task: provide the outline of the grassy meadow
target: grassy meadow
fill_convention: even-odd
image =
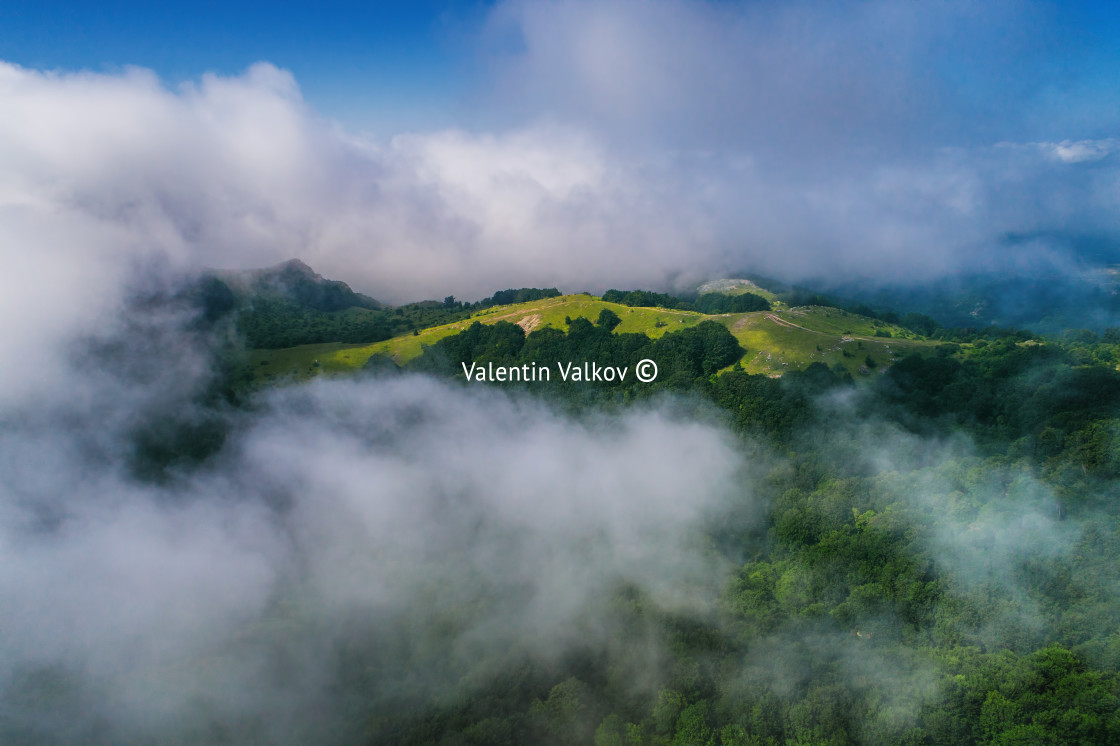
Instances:
[[[653,338],[709,320],[724,324],[748,351],[737,365],[754,374],[780,375],[791,370],[803,369],[812,363],[839,364],[857,377],[886,369],[895,358],[914,350],[932,349],[933,343],[903,328],[834,308],[808,307],[735,314],[707,315],[694,312],[656,308],[634,308],[607,302],[587,294],[572,294],[532,302],[488,308],[460,321],[433,327],[372,344],[325,343],[273,350],[260,349],[249,351],[249,363],[255,383],[268,383],[283,380],[302,381],[321,375],[347,373],[361,368],[371,356],[383,353],[402,365],[419,356],[424,347],[463,330],[476,321],[487,324],[505,321],[521,325],[528,332],[550,327],[566,331],[568,318],[583,317],[594,321],[605,307],[611,309],[622,319],[616,333],[643,333]]]

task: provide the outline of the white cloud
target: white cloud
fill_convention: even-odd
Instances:
[[[1057,143],[1041,143],[1040,147],[1058,160],[1065,163],[1075,163],[1097,161],[1106,157],[1117,150],[1120,145],[1120,141],[1109,137],[1109,139],[1073,141],[1067,140]]]
[[[192,728],[228,728],[239,740],[322,741],[321,725],[356,716],[331,698],[337,657],[345,645],[377,644],[365,676],[363,713],[386,707],[407,682],[434,703],[465,674],[484,680],[484,667],[515,653],[545,660],[582,646],[609,646],[609,601],[621,586],[639,588],[650,604],[685,614],[701,612],[727,570],[696,537],[733,499],[748,504],[741,451],[721,429],[649,409],[579,421],[489,389],[469,390],[417,377],[325,383],[273,392],[260,410],[238,414],[227,446],[202,469],[179,472],[168,483],[140,483],[126,469],[138,425],[158,425],[191,412],[190,402],[149,410],[150,398],[163,399],[192,353],[185,351],[148,385],[126,385],[88,360],[67,375],[93,378],[97,396],[24,412],[0,428],[0,599],[6,610],[0,693],[21,692],[21,677],[47,672],[78,699],[55,701],[49,719],[35,700],[9,709],[11,727],[29,727],[35,734],[105,732],[115,741],[184,739]]]
[[[496,55],[491,83],[500,98],[474,101],[494,111],[492,131],[413,132],[378,141],[357,137],[308,108],[292,75],[264,62],[232,78],[210,75],[172,90],[138,68],[112,74],[43,72],[0,63],[0,250],[4,260],[0,313],[20,323],[0,325],[0,344],[27,362],[0,371],[0,397],[24,397],[48,387],[71,332],[105,324],[135,266],[160,261],[176,266],[259,267],[298,256],[320,272],[390,303],[446,296],[478,298],[505,287],[556,286],[568,291],[690,283],[729,271],[751,270],[788,279],[930,280],[962,270],[1076,263],[1078,241],[1106,247],[1120,232],[1120,193],[1110,140],[1023,137],[1040,116],[1062,131],[1065,123],[1029,108],[1026,94],[994,114],[945,81],[952,71],[934,59],[951,40],[964,65],[990,32],[992,17],[1009,21],[999,43],[1011,60],[1026,60],[1035,10],[957,5],[901,11],[891,4],[762,6],[561,2],[501,4],[494,10],[486,33],[518,37],[518,51]],[[1005,68],[985,57],[983,80],[999,80]],[[1012,134],[1022,146],[991,146]],[[1045,74],[1027,65],[1024,72],[1044,83]]]

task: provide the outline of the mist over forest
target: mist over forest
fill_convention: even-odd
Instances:
[[[1040,338],[1028,332],[942,330],[935,354],[908,356],[868,381],[820,364],[776,378],[720,369],[743,352],[725,327],[708,322],[658,338],[614,332],[611,315],[534,333],[501,321],[446,337],[403,368],[389,361],[348,376],[254,388],[239,378],[238,310],[215,314],[198,280],[147,273],[112,325],[72,338],[51,394],[7,404],[2,430],[3,550],[5,740],[16,743],[127,742],[581,743],[996,742],[1001,739],[1107,742],[1117,735],[1120,597],[1115,560],[1120,334]],[[466,383],[458,372],[460,360],[532,360],[538,354],[626,363],[628,354],[656,356],[662,377],[652,385],[508,386]]]
[[[129,28],[82,4],[50,18],[16,1],[0,10],[0,195],[0,742],[15,744],[594,744],[598,746],[784,746],[792,744],[1120,744],[1120,122],[1114,100],[1120,15],[1099,3],[609,2],[506,0],[432,6],[243,10],[133,8]],[[471,368],[552,368],[552,380],[472,380]],[[606,381],[561,379],[556,366],[585,363],[628,372]]]

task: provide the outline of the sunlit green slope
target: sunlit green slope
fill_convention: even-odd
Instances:
[[[567,319],[584,317],[594,321],[605,307],[613,310],[622,320],[615,333],[642,333],[654,337],[710,320],[726,325],[748,352],[738,364],[751,373],[779,375],[790,370],[802,369],[814,362],[843,366],[854,375],[870,375],[885,368],[898,356],[915,349],[929,349],[934,344],[902,328],[833,308],[811,307],[736,314],[707,315],[694,312],[653,308],[634,308],[607,302],[584,293],[486,309],[465,320],[366,345],[316,344],[277,350],[253,350],[249,355],[254,379],[261,383],[279,379],[304,380],[320,374],[341,373],[358,369],[373,355],[385,354],[401,365],[420,355],[423,347],[463,330],[476,321],[488,324],[504,321],[521,325],[528,332],[548,327],[566,330]]]
[[[834,308],[813,306],[719,317],[712,317],[725,323],[747,351],[740,365],[751,373],[778,375],[789,370],[803,369],[814,362],[822,362],[830,367],[839,364],[855,376],[868,375],[885,369],[895,359],[915,350],[931,349],[934,344],[903,328]]]

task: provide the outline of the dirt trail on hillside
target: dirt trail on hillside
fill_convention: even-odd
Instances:
[[[542,316],[539,314],[531,314],[520,319],[517,323],[523,329],[526,334],[528,334],[538,327],[542,322]]]
[[[526,313],[527,309],[523,308],[514,307],[499,313],[484,314],[478,317],[470,317],[469,322],[480,321],[486,322],[500,320],[506,320]],[[532,310],[541,310],[564,303],[569,301],[553,299],[547,299],[534,307]]]
[[[833,336],[828,333],[812,330],[785,320],[778,317],[772,314],[766,313],[765,317],[777,324],[785,327],[799,329],[807,332],[829,336]]]

